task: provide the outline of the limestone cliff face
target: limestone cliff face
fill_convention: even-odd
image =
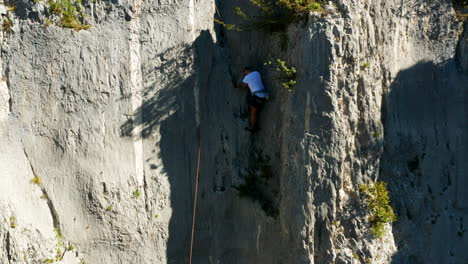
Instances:
[[[214,24],[213,17],[221,15],[226,22],[238,22],[232,10],[248,1],[170,0],[86,2],[86,21],[93,27],[78,32],[48,24],[46,3],[22,0],[0,4],[0,13],[9,14],[13,22],[13,33],[1,35],[0,80],[0,263],[37,263],[56,258],[58,247],[65,263],[188,263],[198,144],[201,143],[201,164],[193,263],[465,263],[468,259],[466,229],[468,225],[466,183],[468,142],[467,131],[467,26],[456,20],[450,1],[340,0],[327,7],[330,14],[324,17],[312,14],[307,20],[289,26],[286,34],[257,31],[229,32]],[[370,234],[366,208],[358,191],[359,185],[377,179],[387,182],[398,220],[380,241]],[[234,89],[231,82],[245,65],[254,66],[263,72],[271,97],[260,116],[261,131],[253,136],[245,131],[247,111],[244,92]],[[279,57],[298,69],[296,87],[290,93],[277,83],[274,71],[263,66],[264,61]],[[254,191],[254,199],[239,197],[240,189],[250,184]],[[251,184],[252,176],[262,181]],[[40,184],[30,182],[36,175]]]

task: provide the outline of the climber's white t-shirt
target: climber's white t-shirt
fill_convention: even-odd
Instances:
[[[264,88],[261,77],[260,73],[257,71],[255,71],[248,74],[243,78],[242,82],[247,84],[252,94],[257,91],[264,90]],[[263,98],[264,98],[268,95],[265,93],[255,93],[256,96]]]

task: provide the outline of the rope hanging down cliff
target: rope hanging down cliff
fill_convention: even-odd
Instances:
[[[194,197],[193,214],[192,221],[191,240],[190,247],[189,264],[192,264],[193,247],[194,239],[194,233],[196,216],[197,200],[198,187],[200,170],[200,166],[201,148],[200,131],[198,127],[198,157],[197,168],[196,177],[195,188]]]

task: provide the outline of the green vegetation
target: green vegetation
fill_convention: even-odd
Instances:
[[[52,15],[59,17],[60,21],[59,26],[66,28],[70,28],[79,31],[85,29],[89,29],[92,25],[86,25],[81,22],[85,16],[83,13],[84,8],[80,0],[51,0],[49,10]]]
[[[468,19],[468,15],[467,11],[468,7],[468,0],[452,0],[452,3],[455,10],[456,16],[459,20],[464,21]]]
[[[56,237],[58,242],[57,241],[57,246],[63,247],[63,236],[59,228],[54,228],[54,232],[56,233]]]
[[[31,183],[36,184],[38,185],[42,183],[42,182],[39,176],[35,175],[31,180]]]
[[[54,229],[55,234],[56,232],[57,244],[56,243],[57,251],[56,258],[57,260],[57,256],[61,255],[61,251],[60,248],[63,247],[64,247],[63,236],[60,230],[61,229],[55,228]],[[58,254],[58,252],[60,249],[60,254]]]
[[[283,87],[287,89],[290,93],[297,83],[296,78],[296,68],[294,67],[287,67],[286,62],[281,60],[282,59],[277,59],[274,63],[271,61],[265,62],[264,65],[273,67],[277,72],[279,75],[278,79]]]
[[[369,68],[370,65],[368,61],[366,61],[366,63],[365,61],[361,67],[361,69],[365,69]]]
[[[45,26],[47,27],[53,24],[52,20],[48,18],[46,18],[45,21]]]
[[[54,228],[54,231],[56,235],[57,243],[55,249],[55,256],[52,258],[48,258],[43,260],[43,263],[53,263],[57,262],[62,261],[64,256],[67,251],[71,251],[76,249],[74,245],[70,243],[69,242],[67,246],[65,246],[63,236],[59,228]],[[52,252],[54,251],[49,251]]]
[[[139,198],[141,196],[141,192],[137,189],[132,192],[133,198]]]
[[[61,233],[60,229],[56,228],[54,228],[54,232],[56,233],[56,237],[58,240],[62,240],[63,238],[63,237]]]
[[[13,23],[10,17],[9,12],[7,12],[7,14],[2,15],[2,31],[6,34],[11,34],[13,31],[12,26],[13,28]]]
[[[354,252],[353,253],[353,258],[357,260],[362,263],[366,263],[368,264],[372,263],[372,259],[367,257],[360,256],[358,253]]]
[[[322,5],[327,2],[325,1],[309,0],[277,0],[278,5],[282,6],[291,11],[297,14],[305,14],[311,12],[321,12],[323,8],[322,9]]]
[[[11,228],[15,228],[17,227],[16,218],[15,216],[10,216],[9,220],[9,224]]]
[[[69,244],[67,248],[67,251],[71,251],[75,249],[75,246],[71,244]]]
[[[238,32],[241,31],[241,28],[238,26],[234,24],[227,24],[222,21],[218,19],[214,19],[214,21],[222,26],[228,30],[233,30]]]
[[[361,185],[359,189],[362,194],[364,194],[366,202],[370,210],[370,214],[369,219],[371,226],[371,231],[374,236],[378,238],[382,238],[385,233],[385,224],[395,222],[397,218],[390,204],[390,200],[387,188],[386,183],[382,182],[377,182],[373,184],[369,184]]]
[[[48,198],[47,194],[43,193],[40,198],[43,199],[48,200]]]
[[[46,27],[51,25],[55,22],[60,27],[73,29],[77,31],[89,29],[92,25],[85,24],[83,23],[85,16],[84,12],[85,8],[82,3],[82,0],[47,0],[48,6],[48,16],[45,20],[45,25]],[[13,32],[12,28],[13,24],[10,14],[15,11],[15,6],[9,6],[6,14],[2,14],[2,28],[3,32],[9,34]],[[33,0],[36,4],[40,0]]]
[[[311,12],[321,12],[323,15],[323,5],[328,1],[322,0],[249,0],[250,4],[261,12],[259,16],[249,16],[243,11],[241,7],[235,7],[234,11],[236,15],[242,19],[243,23],[238,25],[232,24],[227,24],[217,18],[215,21],[225,27],[226,29],[240,31],[246,29],[267,29],[271,31],[282,31],[291,23],[301,19]]]
[[[358,254],[354,252],[353,254],[353,258],[357,260],[361,259],[360,258]]]
[[[110,211],[114,208],[110,205],[106,207],[105,210],[106,211]]]
[[[61,261],[63,259],[63,255],[64,255],[61,249],[59,248],[56,249],[56,253],[55,260],[57,261]]]

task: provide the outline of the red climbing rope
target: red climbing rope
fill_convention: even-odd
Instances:
[[[199,139],[198,150],[198,161],[196,177],[195,188],[194,198],[193,213],[192,221],[191,240],[190,249],[189,264],[192,264],[192,255],[194,239],[194,232],[195,226],[196,212],[197,200],[198,186],[199,180],[200,166],[201,146],[200,140]]]

